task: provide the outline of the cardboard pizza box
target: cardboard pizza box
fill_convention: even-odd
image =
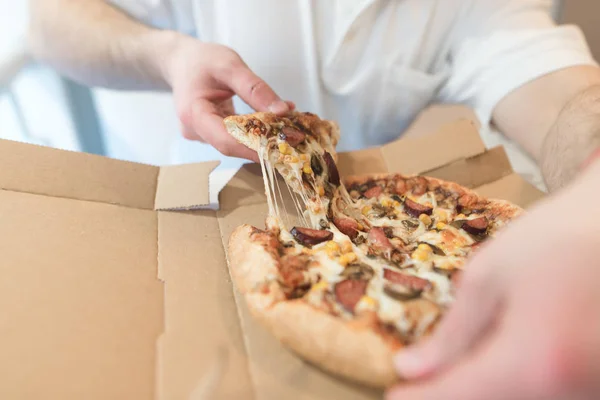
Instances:
[[[382,397],[380,392],[338,379],[303,361],[284,348],[252,318],[230,278],[225,248],[231,231],[242,222],[262,227],[267,210],[259,166],[246,164],[221,191],[219,210],[200,209],[209,203],[208,183],[216,162],[164,167],[156,167],[7,141],[0,141],[0,399],[323,399],[366,399]],[[544,195],[512,171],[503,148],[485,149],[472,118],[454,120],[465,110],[439,107],[425,112],[410,129],[407,138],[379,147],[340,155],[339,163],[342,174],[394,171],[426,174],[459,182],[487,196],[508,199],[527,208]]]

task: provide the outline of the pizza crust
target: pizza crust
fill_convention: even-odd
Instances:
[[[265,325],[272,334],[283,344],[307,360],[325,370],[372,387],[381,388],[390,387],[398,378],[394,370],[392,358],[395,351],[385,339],[383,335],[378,334],[368,323],[361,327],[358,321],[349,322],[321,311],[308,304],[301,299],[276,303],[265,307],[266,302],[256,296],[248,296],[247,301],[252,314]]]
[[[244,294],[249,294],[257,292],[264,292],[268,287],[269,291],[268,295],[271,303],[284,297],[283,292],[277,285],[276,279],[279,275],[278,264],[278,260],[274,258],[272,254],[266,250],[265,246],[252,238],[252,234],[258,229],[246,224],[237,227],[231,235],[229,240],[228,251],[231,274],[240,291]]]
[[[242,117],[237,116],[227,117],[224,122],[228,133],[232,135],[237,141],[254,151],[258,152],[260,148],[260,136],[255,135],[251,135],[245,132],[244,127],[244,122]]]

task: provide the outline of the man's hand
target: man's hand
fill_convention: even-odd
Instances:
[[[178,115],[182,123],[184,135],[187,139],[205,141],[225,155],[247,158],[258,162],[257,154],[237,142],[226,132],[222,118],[234,114],[232,96],[237,95],[255,110],[285,114],[294,108],[293,102],[283,102],[266,83],[252,72],[239,56],[232,49],[216,44],[204,43],[189,37],[181,36],[171,54],[166,59],[165,74],[166,80],[172,87]]]
[[[29,45],[36,58],[49,64],[65,75],[84,84],[120,89],[153,90],[173,90],[177,109],[183,128],[184,136],[190,139],[201,140],[212,145],[223,154],[257,160],[256,153],[237,143],[225,130],[222,119],[234,112],[231,98],[236,94],[257,111],[271,111],[279,114],[288,112],[295,107],[292,103],[282,101],[269,86],[252,72],[234,51],[223,46],[205,43],[173,31],[154,29],[134,20],[104,0],[30,0],[31,19],[29,33]]]
[[[497,400],[540,399],[585,399],[600,398],[600,257],[600,206],[597,198],[600,185],[600,162],[596,161],[578,181],[517,220],[473,257],[466,269],[455,303],[432,337],[416,348],[410,348],[398,354],[396,363],[399,374],[412,381],[398,386],[388,393],[388,398],[401,400],[424,399]]]

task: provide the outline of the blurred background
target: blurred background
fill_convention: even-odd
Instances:
[[[168,164],[171,157],[163,152],[173,138],[179,135],[179,124],[175,116],[170,95],[144,92],[117,92],[101,89],[91,89],[62,78],[49,69],[35,64],[29,60],[24,38],[27,24],[27,0],[0,0],[0,138],[40,144],[66,149],[106,155],[115,158],[158,165]],[[562,22],[579,24],[584,30],[597,58],[600,58],[600,26],[593,21],[600,13],[600,1],[555,1],[555,18]],[[142,138],[149,146],[134,146]],[[119,122],[110,119],[119,116]],[[121,110],[117,114],[110,110]],[[172,136],[163,133],[172,132]]]

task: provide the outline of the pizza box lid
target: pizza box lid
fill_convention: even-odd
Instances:
[[[263,226],[266,208],[260,168],[249,164],[239,171],[220,194],[220,210],[202,209],[209,203],[208,180],[217,162],[161,167],[132,163],[84,154],[0,140],[0,310],[0,398],[91,399],[342,398],[357,399],[378,397],[382,394],[336,378],[300,360],[284,348],[250,317],[243,301],[230,281],[225,249],[230,232],[242,222]],[[543,195],[512,171],[503,148],[485,150],[470,114],[461,108],[438,107],[422,114],[403,139],[381,147],[340,155],[341,173],[399,171],[428,174],[458,181],[488,196],[504,198],[527,207]],[[430,136],[421,133],[439,130]],[[451,123],[459,115],[467,117]]]

